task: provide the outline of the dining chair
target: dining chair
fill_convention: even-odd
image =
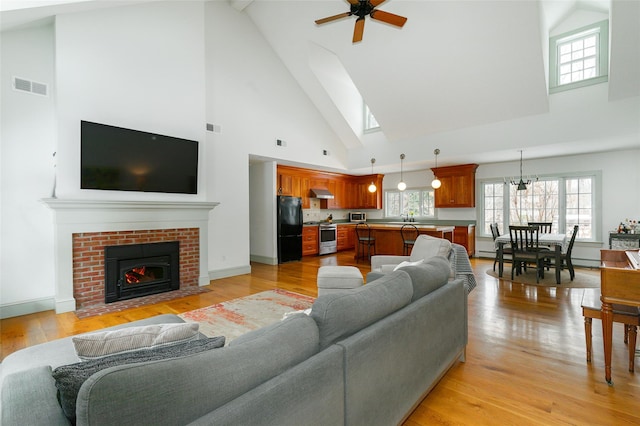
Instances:
[[[544,278],[544,260],[549,251],[546,252],[539,247],[539,229],[535,226],[523,225],[517,226],[513,225],[509,227],[512,253],[512,264],[511,279],[514,280],[514,272],[520,275],[526,269],[527,265],[532,264],[535,266],[536,274],[536,282],[538,283],[540,278]]]
[[[400,233],[401,231],[401,237],[403,241],[403,255],[407,256],[410,254],[411,250],[414,245],[417,238],[419,234],[419,230],[415,225],[411,224],[406,224],[401,227]]]
[[[557,268],[560,268],[562,271],[565,267],[569,270],[571,282],[575,277],[575,273],[571,258],[573,246],[578,233],[579,225],[574,225],[573,231],[568,245],[566,251],[560,254],[560,265],[553,265]],[[550,254],[547,260],[552,263],[555,259],[555,255]]]
[[[372,231],[370,227],[367,223],[363,222],[359,222],[356,226],[355,230],[358,243],[357,259],[358,261],[362,255],[362,259],[365,259],[365,247],[367,251],[367,256],[370,260],[372,254],[374,255],[376,254],[375,243],[375,236],[372,236]]]
[[[551,233],[552,231],[552,226],[553,222],[528,222],[528,225],[534,226],[538,226],[540,234],[541,233]]]
[[[511,248],[509,244],[503,244],[503,262],[511,262],[511,258],[512,252]],[[490,224],[490,228],[495,246],[495,240],[501,235],[499,229],[498,222],[493,222],[495,223]],[[493,271],[495,271],[496,264],[499,262],[499,256],[498,249],[499,248],[495,247],[495,257],[493,267]],[[505,254],[509,256],[509,258],[505,258]]]

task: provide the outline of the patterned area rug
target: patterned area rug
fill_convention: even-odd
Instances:
[[[178,316],[188,322],[196,322],[200,324],[200,332],[208,337],[225,336],[227,344],[237,337],[247,332],[280,321],[288,313],[305,310],[311,307],[315,298],[279,289],[275,289],[228,301],[183,313]]]
[[[520,275],[514,275],[513,283],[520,283],[524,284],[550,287],[579,288],[600,288],[600,271],[596,268],[592,269],[586,268],[575,268],[575,277],[573,281],[570,280],[570,275],[568,270],[561,271],[561,278],[560,285],[556,284],[555,275],[555,271],[553,268],[547,272],[545,269],[544,279],[540,279],[540,283],[536,283],[536,279],[534,269],[530,268],[528,271]],[[498,278],[497,266],[495,273],[492,269],[488,269],[486,273],[491,276],[509,282],[511,281],[511,265],[506,263],[502,278]]]

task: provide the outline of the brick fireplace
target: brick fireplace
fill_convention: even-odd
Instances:
[[[208,269],[208,232],[209,212],[220,203],[208,202],[73,200],[50,198],[41,201],[55,212],[55,229],[54,252],[56,269],[54,280],[56,313],[69,312],[97,303],[104,303],[104,246],[109,245],[120,245],[149,242],[180,241],[180,289],[208,285],[210,281]]]
[[[72,234],[73,248],[73,293],[78,309],[105,303],[105,247],[178,241],[180,246],[179,255],[180,288],[185,289],[198,286],[199,262],[199,228],[179,228],[177,229],[142,230],[78,233]]]

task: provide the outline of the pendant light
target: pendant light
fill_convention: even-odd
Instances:
[[[523,190],[527,190],[527,185],[531,184],[531,179],[527,179],[526,183],[523,179],[522,169],[523,163],[523,152],[524,151],[520,150],[520,179],[519,181],[515,181],[515,179],[512,179],[511,182],[512,185],[517,186],[517,190],[519,191]]]
[[[435,157],[434,180],[430,183],[433,189],[437,189],[441,187],[441,182],[437,177],[435,174],[435,170],[437,170],[437,158],[440,152],[440,150],[436,148],[434,151]]]
[[[377,188],[374,182],[373,178],[372,177],[372,181],[368,188],[369,192],[374,193],[377,191]],[[373,165],[375,162],[375,158],[371,158],[371,173],[373,176]]]
[[[405,157],[405,154],[401,154],[400,156],[401,166],[401,179],[397,186],[398,190],[400,191],[404,191],[406,188],[406,184],[403,180],[403,161]]]

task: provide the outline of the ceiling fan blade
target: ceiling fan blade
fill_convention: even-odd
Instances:
[[[362,41],[364,28],[365,18],[361,17],[356,20],[354,29],[354,33],[352,42],[354,43]]]
[[[376,7],[385,1],[387,0],[371,0],[369,1],[372,6],[373,7],[375,8]]]
[[[371,18],[380,21],[399,27],[403,27],[407,20],[407,18],[387,12],[380,10],[375,10],[370,13]]]
[[[317,20],[314,22],[319,25],[322,24],[329,22],[347,17],[352,15],[352,13],[350,12],[347,12]]]
[[[351,5],[356,5],[356,6],[361,2],[358,0],[347,0]]]

